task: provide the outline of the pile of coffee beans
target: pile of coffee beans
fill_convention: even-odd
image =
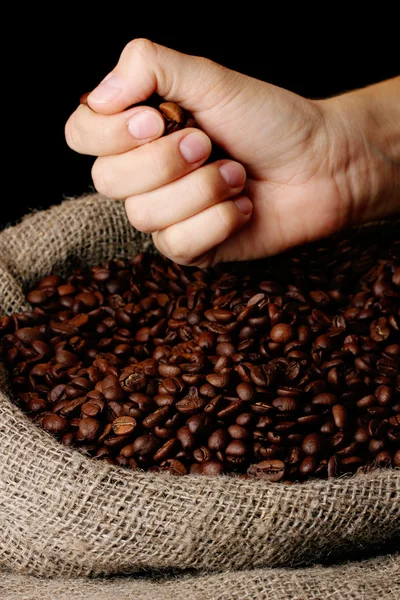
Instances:
[[[15,403],[38,425],[65,445],[75,447],[95,460],[133,469],[176,474],[232,475],[242,477],[259,477],[275,482],[297,482],[315,478],[326,478],[384,467],[400,467],[400,242],[394,228],[380,236],[373,229],[346,239],[342,236],[299,248],[278,257],[201,269],[180,266],[162,256],[144,253],[124,260],[118,258],[90,268],[75,268],[67,278],[51,273],[26,295],[32,310],[0,318],[0,338]]]

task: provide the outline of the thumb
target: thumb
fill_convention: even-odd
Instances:
[[[133,104],[144,101],[154,93],[168,101],[173,101],[192,113],[198,125],[217,143],[229,150],[231,155],[239,159],[249,158],[249,149],[243,139],[251,140],[255,151],[254,141],[260,134],[260,122],[251,115],[258,116],[265,107],[265,95],[260,92],[260,86],[267,94],[269,107],[278,106],[281,89],[231,70],[206,58],[189,55],[176,51],[143,38],[138,38],[128,43],[123,50],[116,66],[94,90],[87,97],[88,105],[95,111],[102,114],[114,114],[120,112]]]
[[[90,107],[97,112],[103,114],[112,114],[117,113],[131,105],[146,100],[151,94],[156,93],[166,100],[178,102],[185,108],[201,110],[214,99],[205,102],[205,97],[216,87],[223,88],[226,94],[226,82],[222,81],[228,77],[229,70],[222,66],[206,59],[181,53],[143,38],[138,38],[127,44],[123,50],[116,66],[88,96],[87,100]]]

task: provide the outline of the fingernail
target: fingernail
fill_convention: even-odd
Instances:
[[[142,111],[132,116],[132,117],[128,123],[128,128],[133,137],[140,139],[145,139],[157,137],[163,132],[164,124],[162,117],[155,112],[147,110],[148,111]]]
[[[228,162],[220,166],[219,169],[222,176],[228,185],[233,188],[241,186],[245,183],[246,177],[246,173],[244,167],[240,163],[232,162]]]
[[[124,88],[124,83],[122,79],[118,76],[112,73],[110,73],[89,95],[89,100],[98,103],[106,103],[113,100],[117,99],[121,94]]]
[[[242,197],[235,200],[234,201],[235,204],[241,213],[246,216],[250,214],[252,211],[253,206],[251,200],[245,197]]]
[[[195,131],[189,134],[181,140],[179,148],[184,159],[189,163],[194,163],[207,157],[211,151],[211,141],[204,133]]]

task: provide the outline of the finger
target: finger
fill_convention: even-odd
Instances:
[[[222,161],[209,164],[183,177],[168,185],[148,193],[128,198],[125,204],[128,218],[133,226],[142,232],[151,233],[174,225],[208,209],[213,206],[237,195],[242,191],[245,183],[246,175],[243,166],[232,161]]]
[[[114,199],[125,199],[130,196],[146,193],[155,190],[172,182],[199,167],[209,157],[212,147],[210,139],[203,132],[193,129],[186,129],[161,138],[134,150],[118,155],[99,157],[92,166],[92,179],[97,190],[107,196]]]
[[[123,153],[138,147],[163,135],[165,126],[164,118],[155,108],[145,106],[135,107],[114,115],[103,115],[95,112],[85,105],[81,104],[69,118],[65,126],[65,135],[68,146],[75,151],[79,153],[96,156],[105,156]]]
[[[161,253],[179,264],[186,265],[196,265],[198,258],[210,252],[217,246],[247,223],[251,217],[252,207],[251,201],[244,195],[231,200],[227,200],[211,207],[194,216],[160,231],[153,233],[154,243]]]
[[[146,193],[159,188],[179,178],[197,168],[206,161],[211,152],[212,145],[210,140],[206,134],[196,129],[186,129],[168,135],[143,146],[122,154],[98,158],[93,165],[92,172],[92,179],[97,190],[107,196],[114,199],[125,199],[130,196]]]

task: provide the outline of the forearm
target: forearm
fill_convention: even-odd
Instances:
[[[351,208],[351,220],[357,222],[373,219],[400,212],[400,76],[326,100],[321,103],[329,116],[327,120],[332,146],[330,154],[335,176],[341,189],[344,200]]]

